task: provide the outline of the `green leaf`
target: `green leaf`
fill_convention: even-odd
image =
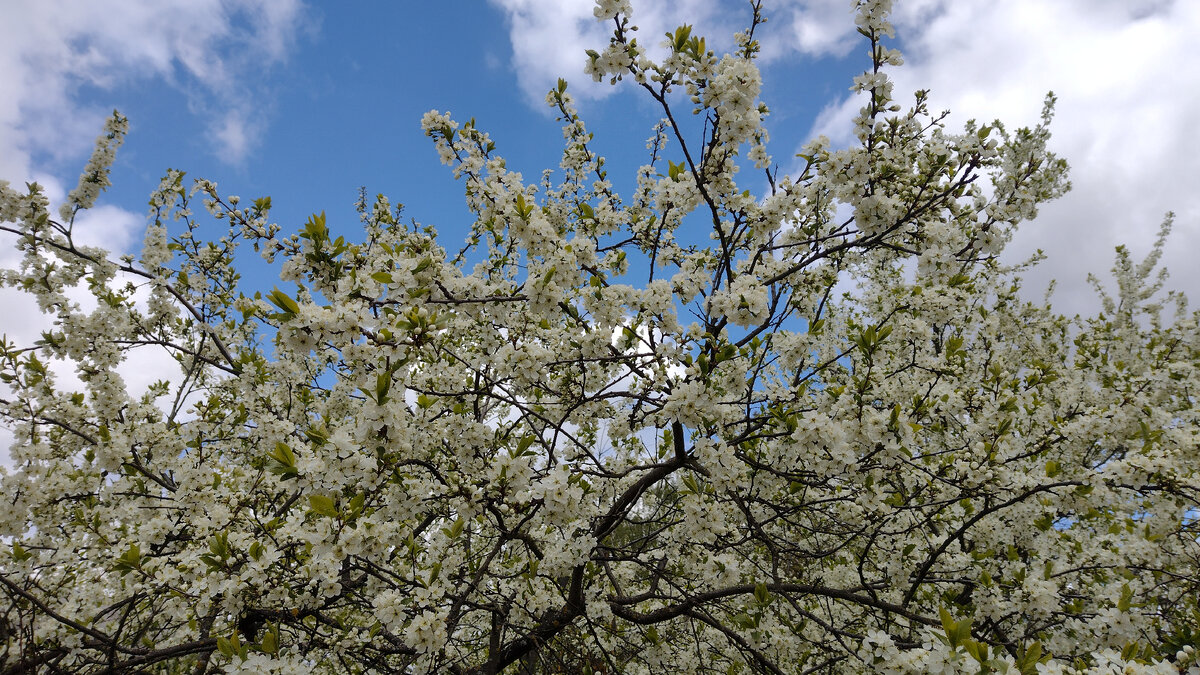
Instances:
[[[951,358],[958,354],[961,351],[964,340],[961,336],[956,335],[948,338],[945,345],[945,351],[947,358]]]
[[[1024,649],[1020,659],[1018,660],[1018,664],[1023,674],[1028,673],[1037,673],[1036,665],[1042,660],[1043,649],[1040,642],[1036,641]]]
[[[1120,597],[1117,606],[1118,610],[1123,613],[1128,613],[1132,606],[1133,591],[1128,584],[1123,584]]]
[[[684,171],[685,167],[684,163],[675,164],[673,161],[668,160],[668,177],[673,181],[678,181],[680,176]]]
[[[442,528],[443,533],[450,539],[456,539],[463,533],[465,526],[465,520],[460,517],[448,528]]]
[[[390,273],[380,271],[382,272],[377,272],[370,275],[372,279],[382,284],[389,284],[393,283],[393,279]]]
[[[966,650],[975,660],[981,664],[985,663],[989,657],[987,645],[974,640],[967,640],[963,643]]]
[[[330,496],[315,494],[308,497],[311,510],[319,515],[336,518],[340,515],[334,501]]]
[[[947,608],[943,607],[939,607],[939,616],[943,629],[947,636],[949,636],[953,633],[956,626],[956,623]]]
[[[756,585],[754,592],[755,600],[760,606],[765,607],[771,603],[771,595],[764,582]]]
[[[671,45],[675,52],[682,52],[688,44],[692,27],[686,24],[677,27],[674,33],[666,33],[666,37],[671,41]]]
[[[297,477],[299,473],[296,463],[296,458],[290,447],[281,442],[277,442],[275,449],[268,456],[269,461],[267,465],[268,471],[275,474],[280,475],[285,479]]]
[[[235,631],[230,637],[229,642],[232,650],[240,656],[244,661],[246,657],[246,652],[244,647],[241,643],[237,632]]]
[[[224,637],[217,637],[217,647],[221,654],[228,658],[232,658],[234,651],[229,639]]]
[[[276,654],[278,651],[278,638],[274,631],[268,631],[263,636],[261,646],[262,651],[269,654]]]
[[[12,555],[15,561],[22,562],[32,557],[32,555],[17,542],[15,540],[12,545]]]
[[[227,559],[230,554],[230,550],[228,542],[228,536],[227,532],[223,531],[216,534],[210,539],[208,544],[209,550],[213,555],[218,557],[222,560]]]
[[[533,435],[525,435],[518,443],[515,451],[513,454],[514,457],[521,457],[532,453],[526,453],[538,438]]]
[[[533,205],[527,203],[523,194],[518,193],[515,200],[517,211],[522,219],[528,221],[533,209]]]
[[[750,629],[757,626],[757,621],[747,613],[743,612],[736,615],[733,618],[734,624],[743,629]]]
[[[961,644],[965,645],[970,640],[971,634],[971,623],[970,619],[964,619],[955,625],[954,635],[952,639],[953,644]]]
[[[142,562],[142,558],[139,546],[134,542],[118,559],[116,565],[116,569],[121,572],[122,576],[135,569],[140,569]]]
[[[315,426],[311,427],[305,431],[305,436],[312,442],[319,447],[324,445],[328,440],[330,435],[328,430],[323,424],[320,426]]]
[[[275,288],[268,296],[268,300],[281,309],[286,318],[291,318],[298,314],[300,310],[298,303],[292,298],[277,288]]]
[[[997,436],[1003,436],[1008,433],[1011,429],[1013,423],[1011,418],[1006,418],[997,426],[996,433]]]
[[[311,241],[315,244],[319,246],[319,242],[328,241],[328,229],[326,226],[326,216],[324,210],[319,214],[314,214],[310,216],[300,236]]]
[[[356,515],[362,512],[365,506],[366,494],[365,492],[356,494],[351,500],[349,504],[349,512]]]
[[[375,401],[381,405],[387,402],[387,398],[392,384],[391,372],[383,371],[377,374],[377,379],[375,389]]]

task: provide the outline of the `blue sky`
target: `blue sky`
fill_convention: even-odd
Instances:
[[[433,3],[361,2],[333,4],[299,0],[112,0],[108,2],[8,0],[0,13],[0,178],[19,184],[32,177],[60,196],[73,186],[106,113],[118,107],[133,125],[113,174],[114,187],[80,226],[97,242],[119,249],[138,250],[147,196],[168,166],[214,180],[225,194],[273,197],[275,219],[288,233],[322,209],[350,237],[357,221],[351,209],[360,185],[407,205],[407,216],[439,228],[447,248],[456,248],[469,222],[460,190],[419,129],[420,116],[429,109],[449,110],[461,121],[472,117],[497,140],[498,151],[529,179],[557,164],[561,134],[540,98],[559,75],[568,79],[619,189],[630,184],[656,113],[632,87],[592,83],[582,73],[584,49],[604,44],[606,29],[592,20],[589,0],[499,0]],[[1032,278],[1035,289],[1058,277],[1057,305],[1072,313],[1096,308],[1084,275],[1108,270],[1113,246],[1123,242],[1144,253],[1166,209],[1180,213],[1168,260],[1174,285],[1200,300],[1200,270],[1190,252],[1200,249],[1200,155],[1194,133],[1200,107],[1200,60],[1190,40],[1200,33],[1200,4],[1191,0],[896,0],[898,43],[908,63],[895,72],[898,94],[931,87],[934,107],[954,110],[951,127],[970,117],[1005,119],[1012,126],[1034,123],[1047,89],[1060,94],[1054,148],[1072,162],[1075,190],[1017,235],[1013,258],[1043,247],[1051,258]],[[821,132],[844,144],[857,103],[848,96],[849,79],[866,65],[847,0],[767,0],[763,66],[773,155],[784,167],[801,144]],[[633,1],[642,41],[657,45],[664,31],[686,21],[718,48],[727,47],[747,16],[746,3],[721,0]],[[30,333],[39,321],[10,295],[0,296],[8,334]],[[0,264],[12,264],[8,248],[0,252]],[[270,289],[270,278],[252,282]]]
[[[286,50],[275,60],[266,55],[242,64],[234,56],[216,52],[236,74],[212,85],[179,62],[166,72],[116,74],[113,87],[78,81],[70,103],[95,121],[114,106],[131,119],[131,132],[120,152],[105,202],[136,211],[168,166],[218,182],[224,193],[250,197],[272,195],[276,220],[288,231],[301,225],[310,213],[324,210],[352,236],[358,220],[351,209],[360,185],[405,204],[407,216],[437,227],[455,249],[469,222],[460,190],[419,127],[420,116],[429,109],[449,110],[462,122],[472,117],[497,140],[498,151],[529,178],[558,165],[562,133],[542,97],[554,81],[553,73],[532,73],[516,67],[511,29],[516,19],[501,6],[488,3],[462,4],[472,10],[448,14],[442,4],[378,3],[297,6]],[[629,87],[593,83],[583,73],[584,49],[603,44],[598,24],[590,44],[576,44],[561,74],[581,96],[583,109],[601,152],[608,156],[618,185],[631,182],[637,166],[645,161],[644,141],[659,116],[648,100]],[[862,66],[861,60],[824,55],[795,61],[776,59],[767,65],[767,97],[779,111],[770,127],[786,158],[806,140],[824,103],[835,98]],[[68,187],[87,149],[33,148],[29,154],[36,175],[45,171]],[[730,2],[723,17],[732,22],[749,14]],[[253,11],[233,14],[231,23],[253,20]],[[230,52],[238,48],[240,40],[230,38]],[[730,35],[720,35],[718,41],[728,44]]]

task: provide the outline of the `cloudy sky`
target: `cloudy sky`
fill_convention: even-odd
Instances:
[[[357,221],[352,206],[360,185],[406,204],[409,217],[436,227],[454,248],[469,225],[460,190],[418,127],[422,112],[448,109],[462,121],[475,116],[513,166],[529,177],[557,164],[561,135],[541,98],[560,75],[568,80],[620,187],[630,185],[655,113],[631,87],[592,84],[583,74],[584,49],[604,45],[606,29],[593,21],[588,0],[496,0],[450,3],[357,2],[320,4],[298,0],[7,0],[0,17],[0,180],[41,182],[58,199],[72,187],[106,115],[116,107],[131,119],[132,130],[113,173],[114,187],[78,227],[88,240],[131,251],[139,248],[147,196],[168,166],[215,180],[226,194],[273,197],[275,219],[289,232],[314,212],[329,211],[331,224],[350,234]],[[1167,261],[1174,285],[1200,301],[1200,267],[1191,258],[1200,248],[1200,144],[1200,53],[1189,40],[1200,34],[1200,1],[1173,0],[897,0],[897,43],[908,63],[894,72],[898,93],[931,88],[934,108],[954,110],[953,123],[1000,118],[1012,127],[1034,123],[1047,90],[1060,97],[1053,148],[1071,162],[1074,190],[1022,230],[1012,250],[1014,259],[1042,247],[1050,256],[1029,285],[1040,290],[1057,277],[1056,305],[1068,312],[1089,312],[1096,306],[1084,276],[1110,267],[1112,248],[1122,242],[1144,254],[1165,211],[1179,214]],[[849,97],[850,78],[866,66],[862,39],[854,31],[849,0],[767,0],[763,64],[773,156],[786,159],[817,133],[845,144],[856,101]],[[657,43],[664,31],[686,21],[719,50],[749,16],[744,2],[709,0],[633,0],[642,42]],[[4,334],[36,337],[39,321],[7,294],[0,298]],[[6,241],[0,264],[14,260]]]

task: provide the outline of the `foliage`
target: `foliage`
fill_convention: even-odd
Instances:
[[[754,33],[762,18],[757,1],[736,53],[717,56],[685,25],[667,36],[665,58],[655,62],[633,37],[626,2],[600,0],[595,15],[614,26],[610,46],[587,57],[594,78],[631,79],[663,110],[631,195],[617,195],[563,81],[547,98],[564,123],[563,165],[534,185],[508,169],[485,132],[434,110],[422,121],[440,156],[462,182],[475,218],[467,248],[450,256],[429,228],[405,224],[387,199],[361,200],[362,240],[346,240],[319,214],[291,237],[269,222],[270,198],[246,204],[171,170],[153,196],[143,254],[116,259],[74,243],[74,215],[94,202],[126,124],[118,114],[58,221],[38,185],[0,190],[0,220],[25,256],[2,280],[33,295],[55,323],[36,345],[3,344],[4,415],[17,429],[0,512],[3,672],[772,672],[1022,672],[1170,672],[1190,666],[1197,641],[1200,334],[1178,295],[1174,319],[1165,319],[1154,270],[1165,239],[1141,265],[1119,252],[1116,290],[1095,318],[1067,318],[1020,295],[1021,269],[997,261],[1015,226],[1066,189],[1066,164],[1046,150],[1053,97],[1037,127],[1009,132],[1000,122],[950,133],[919,94],[907,112],[894,103],[886,68],[898,64],[884,1],[859,1],[857,20],[873,58],[854,86],[866,97],[850,149],[810,143],[794,176],[770,168]],[[166,349],[181,368],[144,395],[132,396],[115,369],[131,352]],[[245,242],[279,265],[281,286],[265,294],[242,291],[233,260]],[[223,237],[207,239],[205,212],[229,226]],[[73,368],[81,389],[62,388],[62,366]],[[748,161],[761,169],[739,185],[737,169]],[[86,310],[73,289],[83,286],[96,301]]]

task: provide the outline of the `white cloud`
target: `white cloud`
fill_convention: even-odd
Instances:
[[[225,113],[211,128],[214,138],[227,157],[238,160],[247,156],[249,150],[253,145],[253,139],[257,129],[262,125],[255,120],[247,119],[247,110],[234,109]]]
[[[5,20],[0,23],[0,175],[15,182],[31,176],[37,156],[72,157],[86,153],[108,110],[81,107],[76,96],[83,87],[106,89],[131,81],[158,78],[188,93],[196,113],[213,120],[210,130],[214,146],[225,159],[237,162],[250,147],[246,136],[234,131],[258,120],[259,112],[248,103],[253,88],[247,85],[264,67],[284,59],[305,17],[301,0],[133,0],[36,2],[19,0],[5,5]]]
[[[593,15],[594,0],[489,0],[504,11],[508,22],[513,61],[519,85],[534,108],[543,108],[545,95],[561,77],[567,79],[575,96],[587,99],[605,98],[616,90],[606,82],[596,84],[584,72],[586,49],[603,50],[614,28],[611,22],[600,23]],[[650,50],[651,55],[662,54],[660,45],[665,39],[665,33],[685,23],[694,27],[693,34],[704,35],[710,48],[722,49],[731,47],[733,33],[744,28],[732,19],[749,20],[749,13],[745,6],[701,0],[659,0],[652,2],[633,2],[632,22],[639,28],[632,36]]]
[[[770,9],[770,21],[767,25],[771,34],[770,40],[763,40],[763,56],[770,61],[784,57],[794,50],[810,56],[846,56],[857,42],[850,3],[843,0],[811,0],[807,2],[786,2]]]
[[[606,90],[584,84],[583,63],[585,46],[594,48],[605,43],[605,30],[592,18],[591,3],[547,0],[492,0],[505,12],[508,19],[513,58],[519,85],[531,102],[536,105],[559,77],[563,77],[573,84],[572,90],[591,96],[602,96]]]
[[[1107,272],[1115,245],[1125,243],[1139,256],[1148,251],[1165,211],[1179,214],[1164,262],[1172,272],[1171,286],[1200,299],[1200,269],[1191,263],[1189,252],[1200,249],[1200,196],[1193,187],[1200,172],[1200,155],[1194,152],[1195,111],[1200,108],[1200,58],[1190,41],[1200,30],[1200,4],[1186,1],[1064,0],[1060,2],[959,0],[955,2],[898,3],[897,30],[904,45],[906,65],[893,71],[897,94],[931,88],[931,108],[952,110],[951,128],[970,118],[1005,121],[1009,127],[1035,124],[1044,94],[1052,89],[1059,98],[1051,148],[1071,164],[1072,193],[1042,209],[1038,219],[1023,226],[1010,249],[1014,261],[1042,248],[1050,257],[1031,277],[1028,290],[1037,297],[1052,277],[1059,280],[1054,306],[1069,312],[1092,312],[1099,306],[1085,280],[1088,272]],[[849,137],[850,119],[861,103],[849,98],[827,108],[813,130],[845,143]]]

